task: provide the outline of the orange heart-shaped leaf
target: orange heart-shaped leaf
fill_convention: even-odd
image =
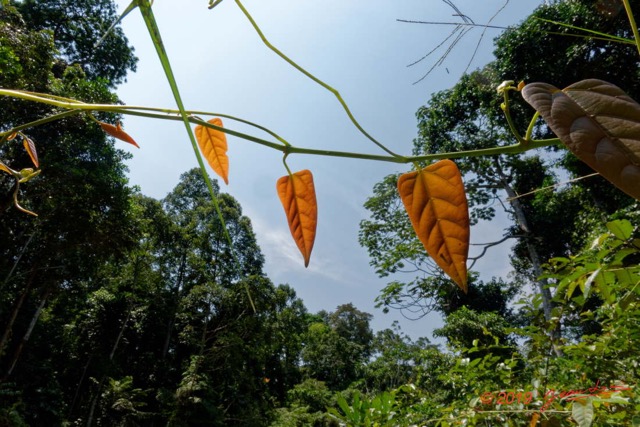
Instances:
[[[104,132],[118,139],[131,144],[139,148],[140,148],[133,138],[124,131],[119,122],[114,126],[108,123],[100,122],[100,125]]]
[[[534,83],[526,85],[522,91],[523,96],[542,116],[551,129],[576,156],[620,189],[640,201],[640,105],[619,88],[611,83],[595,79],[587,79],[569,86],[562,90],[545,83]]]
[[[302,170],[291,175],[281,177],[277,182],[277,191],[280,199],[285,211],[292,236],[304,258],[306,268],[308,266],[315,239],[317,223],[317,204],[312,173],[308,170]]]
[[[467,270],[466,263],[469,249],[470,227],[468,205],[460,172],[454,162],[447,160],[441,160],[421,170],[401,175],[398,181],[398,190],[415,232],[430,256],[441,269],[466,293],[467,289]]]
[[[24,136],[23,140],[23,144],[25,149],[29,155],[31,159],[31,160],[35,167],[39,167],[39,162],[35,145],[32,140],[25,136]]]
[[[199,125],[195,127],[195,133],[198,144],[202,153],[215,173],[219,175],[228,186],[229,159],[226,153],[228,147],[225,133],[221,131]],[[219,127],[223,126],[222,122],[220,118],[213,118],[207,122]]]

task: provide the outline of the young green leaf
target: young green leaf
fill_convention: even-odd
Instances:
[[[469,249],[470,227],[468,205],[460,172],[452,160],[441,160],[421,170],[401,175],[398,181],[398,190],[413,227],[418,237],[423,244],[427,252],[440,268],[466,293],[467,289],[467,270],[466,263]]]
[[[291,233],[305,261],[305,267],[308,266],[315,239],[317,223],[317,204],[312,173],[308,170],[304,170],[282,177],[277,182],[277,191],[287,217]]]
[[[575,155],[623,191],[640,201],[640,105],[615,85],[601,80],[590,79],[578,82],[562,90],[545,83],[534,83],[526,85],[522,90],[523,98],[539,112],[553,131]]]
[[[224,181],[228,185],[229,160],[226,154],[228,147],[225,133],[218,130],[198,125],[195,129],[195,134],[200,150],[210,166]],[[220,118],[213,118],[207,122],[219,127],[223,126],[222,122]]]

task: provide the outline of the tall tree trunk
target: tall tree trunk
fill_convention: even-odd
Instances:
[[[19,359],[23,349],[26,344],[29,340],[35,326],[47,301],[50,294],[50,289],[47,289],[42,296],[39,304],[34,314],[27,330],[21,341],[18,346],[15,352],[9,368],[6,374],[5,378],[10,377]]]
[[[173,328],[175,324],[175,318],[179,309],[181,289],[182,284],[186,267],[186,253],[183,253],[181,258],[177,281],[175,285],[172,290],[172,292],[175,296],[175,308],[172,315],[169,320],[167,324],[166,332],[165,336],[165,340],[162,351],[162,360],[165,360],[169,349]]]
[[[14,305],[10,318],[6,326],[1,339],[0,340],[0,355],[2,354],[8,342],[11,335],[14,323],[27,295],[31,290],[36,274],[34,269],[31,273],[24,289],[18,300]]]
[[[99,383],[94,397],[92,401],[87,419],[87,427],[90,427],[92,424],[95,411],[101,392],[103,386],[106,379],[106,375],[103,375]],[[133,311],[133,307],[130,307],[127,314],[126,318],[122,325],[116,340],[109,355],[108,361],[112,361],[121,339],[123,335],[125,329]]]
[[[515,217],[516,223],[522,232],[533,271],[533,279],[537,286],[542,298],[543,313],[546,321],[550,324],[552,317],[552,310],[554,306],[551,293],[548,287],[549,283],[546,279],[539,278],[543,273],[541,258],[534,242],[535,233],[531,229],[523,207],[518,198],[518,195],[508,181],[508,178],[502,169],[498,159],[494,163],[498,177],[497,182],[507,194]],[[562,356],[562,352],[559,346],[559,341],[561,333],[559,323],[551,333],[551,339],[554,351],[557,356]]]
[[[37,232],[33,232],[23,246],[11,269],[6,276],[1,288],[0,289],[1,291],[5,287],[11,278],[20,261],[23,256],[36,233]]]
[[[74,395],[68,414],[69,420],[73,414],[82,386],[86,377],[87,372],[93,357],[93,355],[90,355],[85,365],[80,379],[75,391]]]
[[[106,377],[107,376],[103,375],[98,385],[98,388],[94,397],[92,401],[87,419],[87,427],[91,427],[93,420],[95,411],[102,387],[105,381]]]
[[[165,339],[165,340],[162,351],[161,360],[165,360],[168,353],[169,347],[170,346],[171,334],[173,327],[175,323],[175,312],[174,314],[169,320],[167,324]]]
[[[516,218],[517,225],[523,233],[524,239],[532,266],[535,279],[534,279],[542,296],[542,303],[545,320],[550,321],[552,316],[552,310],[553,306],[551,293],[548,287],[548,281],[545,279],[539,279],[543,272],[542,265],[538,251],[533,242],[534,235],[529,226],[523,207],[517,198],[517,193],[506,183],[503,187],[507,193]]]

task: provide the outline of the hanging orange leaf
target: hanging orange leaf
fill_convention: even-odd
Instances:
[[[464,187],[460,173],[455,163],[449,160],[441,160],[421,170],[401,175],[398,181],[398,190],[415,232],[428,253],[440,268],[466,293],[467,289],[467,269],[466,264],[468,253],[470,233],[468,206]]]
[[[601,80],[589,79],[574,84],[562,90],[545,83],[534,83],[526,85],[522,91],[523,96],[542,116],[551,129],[574,154],[593,169],[620,189],[640,201],[640,105],[615,85]]]
[[[108,123],[100,122],[101,128],[108,134],[116,138],[140,148],[133,138],[124,131],[121,126],[119,122],[114,126]]]
[[[312,173],[308,170],[303,170],[290,175],[281,177],[277,182],[277,191],[287,217],[291,233],[305,261],[305,267],[308,266],[315,239],[317,222],[317,205]]]
[[[218,130],[198,125],[195,129],[196,138],[201,151],[211,167],[224,181],[228,186],[228,181],[229,161],[226,153],[228,147],[225,133]],[[207,122],[219,127],[223,126],[222,122],[220,118],[213,118]]]
[[[25,136],[24,135],[23,140],[24,147],[29,155],[35,167],[39,167],[39,162],[35,145],[32,140]]]

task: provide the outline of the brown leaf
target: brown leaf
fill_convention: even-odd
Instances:
[[[3,171],[13,176],[17,175],[16,174],[16,172],[14,171],[1,161],[0,162],[0,171]]]
[[[229,161],[226,153],[228,147],[225,133],[215,129],[197,125],[195,129],[195,133],[198,144],[202,153],[207,160],[210,166],[224,181],[228,186],[228,181]],[[220,127],[224,126],[220,118],[213,118],[207,122]]]
[[[468,253],[470,233],[468,206],[464,187],[460,173],[455,163],[449,160],[441,160],[421,170],[401,175],[398,181],[398,190],[415,232],[430,256],[463,291],[467,293],[467,269],[466,264]]]
[[[308,170],[303,170],[290,175],[281,177],[277,182],[277,191],[280,199],[285,211],[291,233],[305,261],[305,267],[308,266],[315,239],[317,223],[317,204],[312,173]]]
[[[535,412],[532,417],[530,422],[530,426],[528,427],[535,427],[537,424],[540,417],[540,413],[539,412]]]
[[[23,140],[23,144],[25,149],[29,155],[31,159],[32,162],[36,168],[39,167],[39,162],[37,152],[35,146],[35,145],[32,140],[25,136],[24,136]]]
[[[601,80],[590,79],[578,82],[562,90],[545,83],[534,83],[526,85],[522,91],[523,96],[542,116],[553,131],[574,154],[593,169],[620,189],[640,201],[640,105],[615,85]]]
[[[124,131],[119,123],[116,124],[116,126],[102,122],[100,122],[101,128],[108,134],[116,138],[140,148],[133,138]]]

